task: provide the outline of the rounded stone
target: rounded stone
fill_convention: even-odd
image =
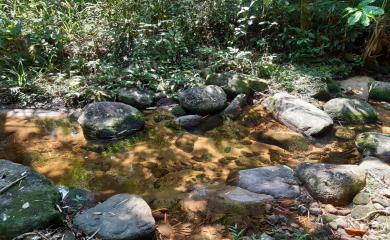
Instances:
[[[154,101],[154,97],[152,93],[146,90],[132,89],[126,90],[124,89],[120,91],[118,96],[118,100],[122,102],[130,105],[139,109],[144,109],[152,106]]]
[[[45,177],[37,173],[28,167],[5,160],[0,160],[0,189],[3,189],[0,195],[0,240],[11,239],[21,234],[35,230],[44,228],[61,223],[61,215],[56,206],[60,204],[61,197],[56,187]],[[16,184],[10,184],[14,182]],[[15,180],[22,179],[19,181]]]
[[[222,110],[226,107],[227,97],[225,93],[221,87],[212,85],[202,87],[198,87],[190,88],[185,90],[180,94],[179,99],[181,106],[186,110],[192,113],[196,114],[205,115],[218,112]]]
[[[148,205],[142,198],[135,195],[125,194],[119,194],[110,198],[104,202],[78,215],[74,218],[74,226],[88,235],[96,234],[97,238],[109,240],[124,240],[147,239],[151,238],[155,230],[155,221],[152,215],[151,209]]]
[[[343,121],[350,123],[361,123],[372,122],[377,120],[378,114],[374,108],[369,104],[363,100],[343,98],[336,98],[327,102],[324,106],[324,111],[328,113],[333,119]]]
[[[334,205],[341,206],[349,204],[355,196],[358,193],[362,190],[366,183],[366,172],[357,166],[353,165],[318,164],[302,163],[297,166],[296,174],[308,191],[312,197],[324,203],[329,203]]]
[[[141,112],[132,106],[117,102],[98,102],[90,104],[85,107],[78,121],[82,127],[84,134],[87,139],[95,139],[110,140],[123,138],[131,135],[142,129],[144,126],[144,118]]]

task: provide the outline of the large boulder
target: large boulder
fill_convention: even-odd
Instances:
[[[239,187],[228,186],[217,188],[198,188],[189,193],[188,197],[184,199],[180,202],[182,208],[188,215],[191,219],[203,219],[204,216],[210,217],[214,220],[220,220],[227,224],[235,224],[246,220],[246,217],[256,217],[257,218],[265,214],[266,210],[266,204],[274,199],[271,196],[263,194],[254,193]]]
[[[224,109],[226,105],[227,98],[225,93],[221,87],[213,85],[202,87],[198,87],[190,88],[185,90],[180,94],[179,99],[181,106],[186,110],[192,113],[196,114],[205,115],[215,113],[220,111]]]
[[[206,81],[206,85],[216,85],[222,87],[227,94],[232,97],[239,94],[249,94],[253,91],[261,92],[268,89],[268,81],[254,76],[244,74],[236,73],[226,73],[218,74],[214,73],[207,76]]]
[[[125,103],[139,109],[144,109],[152,106],[154,101],[154,95],[150,92],[148,90],[130,89],[128,90],[124,89],[119,92],[118,96],[118,100],[121,102]]]
[[[371,155],[376,157],[384,161],[389,162],[390,162],[390,134],[385,134],[373,132],[366,132],[368,133],[363,133],[359,134],[356,138],[356,145],[359,149],[359,150],[363,152],[367,155]]]
[[[390,82],[386,82],[372,81],[369,86],[369,98],[377,100],[386,101],[390,102]]]
[[[277,119],[289,127],[302,133],[308,136],[317,137],[321,136],[327,133],[333,126],[333,121],[329,115],[323,111],[311,104],[307,102],[300,98],[291,95],[287,93],[282,92],[274,95],[266,99],[265,103],[268,110],[272,112]]]
[[[28,167],[5,160],[0,160],[0,240],[6,240],[11,239],[21,234],[35,230],[45,228],[49,226],[61,223],[61,215],[56,206],[60,204],[61,197],[56,187],[45,177],[37,173]]]
[[[372,122],[377,120],[378,114],[374,108],[369,104],[363,100],[343,98],[336,98],[327,102],[324,106],[324,111],[330,115],[334,120],[338,120],[350,123],[361,123]]]
[[[286,166],[270,166],[268,167],[262,167],[251,169],[241,170],[237,172],[230,174],[227,181],[230,185],[237,186],[252,192],[260,194],[264,194],[269,195],[275,198],[294,198],[298,196],[300,191],[299,190],[298,182],[294,175],[294,171],[290,168]]]
[[[334,205],[341,206],[349,204],[357,193],[364,188],[366,181],[366,174],[364,170],[358,166],[352,165],[319,164],[305,163],[300,163],[296,169],[296,174],[313,198],[324,203],[329,203]]]
[[[144,118],[142,113],[134,107],[118,102],[98,102],[89,104],[85,107],[78,121],[82,127],[85,137],[89,139],[99,139],[106,140],[119,139],[131,135],[140,130],[144,127]]]
[[[109,240],[123,240],[148,239],[153,236],[155,229],[155,222],[150,208],[146,202],[141,198],[135,195],[125,194],[120,194],[114,196],[92,208],[80,214],[76,215],[73,222],[75,227],[79,229],[89,236],[95,233],[97,238]]]

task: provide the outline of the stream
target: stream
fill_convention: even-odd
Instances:
[[[52,180],[55,184],[70,187],[86,188],[94,192],[102,200],[116,194],[125,192],[139,194],[152,204],[152,208],[167,207],[196,186],[205,184],[216,185],[223,183],[231,172],[241,169],[272,165],[283,164],[293,167],[302,162],[324,162],[346,164],[357,164],[363,158],[353,143],[356,133],[371,130],[390,134],[390,112],[379,103],[371,102],[379,113],[379,122],[375,124],[359,125],[344,125],[336,122],[333,132],[321,139],[309,140],[292,131],[274,119],[261,105],[248,107],[239,121],[230,121],[217,128],[202,134],[191,134],[172,126],[173,117],[162,109],[145,111],[146,123],[145,130],[132,138],[104,144],[87,142],[78,123],[68,119],[66,113],[31,110],[1,110],[0,119],[0,159],[6,159],[29,166]]]

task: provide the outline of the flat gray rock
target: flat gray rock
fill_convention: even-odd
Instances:
[[[188,197],[181,201],[181,206],[183,210],[193,217],[201,215],[216,218],[223,217],[224,221],[228,221],[229,224],[233,224],[242,221],[247,216],[253,216],[258,217],[264,215],[266,211],[266,204],[273,200],[272,196],[254,193],[239,187],[229,186],[222,186],[224,187],[210,188],[198,188],[189,193]]]
[[[344,165],[326,164],[302,163],[296,167],[296,174],[313,198],[324,203],[329,203],[333,205],[342,206],[351,203],[354,196],[362,190],[366,183],[366,174],[365,170],[355,165]]]
[[[271,166],[267,167],[263,167],[251,169],[241,170],[236,173],[230,175],[227,181],[230,185],[237,186],[252,192],[256,193],[269,195],[275,198],[294,198],[298,196],[300,192],[299,189],[298,182],[294,175],[294,171],[290,168],[286,166]]]
[[[85,137],[89,139],[97,139],[108,140],[124,138],[133,134],[140,130],[144,127],[144,118],[141,112],[132,106],[117,102],[96,102],[88,105],[84,108],[82,113],[78,120],[83,130]]]
[[[198,87],[190,88],[185,90],[180,94],[179,99],[181,106],[186,110],[194,114],[205,115],[215,113],[223,110],[226,106],[227,97],[223,89],[218,86],[211,85],[203,87]]]
[[[390,163],[390,134],[385,134],[373,132],[366,132],[368,133],[363,133],[359,134],[356,138],[356,145],[359,149],[361,151],[367,155],[375,156],[376,157],[386,162]]]
[[[152,106],[154,101],[154,95],[150,92],[147,90],[131,89],[125,90],[127,89],[124,89],[119,92],[118,96],[118,100],[124,103],[132,106],[139,109],[144,109]]]
[[[378,114],[374,108],[368,103],[362,100],[355,99],[341,98],[336,98],[327,102],[324,106],[324,111],[330,115],[334,119],[350,123],[363,123],[372,122],[377,120]]]
[[[2,189],[23,176],[26,176],[21,181],[16,183],[6,190],[0,193],[0,240],[6,240],[11,239],[21,234],[35,230],[44,228],[61,223],[61,215],[56,206],[60,204],[61,197],[55,186],[45,177],[37,173],[28,167],[5,160],[0,160],[0,189]]]
[[[325,134],[331,130],[333,126],[333,121],[329,115],[323,111],[311,104],[298,97],[290,95],[291,94],[281,92],[274,95],[268,98],[265,103],[269,111],[273,113],[276,118],[287,126],[308,136],[317,137],[321,136]]]
[[[88,235],[90,235],[96,232],[96,237],[107,240],[123,240],[148,239],[153,236],[155,229],[155,222],[150,208],[146,202],[141,198],[135,195],[125,194],[120,194],[112,197],[100,204],[80,214],[76,215],[73,222],[75,227],[79,229]]]

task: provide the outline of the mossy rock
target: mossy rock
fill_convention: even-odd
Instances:
[[[385,101],[390,102],[390,83],[388,82],[371,81],[373,82],[369,83],[369,98],[377,100]]]
[[[363,123],[372,122],[376,121],[378,117],[378,113],[376,111],[371,105],[366,102],[362,100],[355,99],[341,98],[336,98],[327,102],[324,106],[324,111],[328,113],[333,119],[342,121],[350,123]]]
[[[25,178],[18,183],[14,185],[0,195],[0,215],[2,219],[0,222],[0,239],[3,240],[11,239],[21,234],[35,230],[45,228],[51,225],[56,225],[61,223],[61,215],[56,206],[60,204],[60,195],[55,186],[46,178],[33,171],[28,167],[5,160],[0,160],[0,167],[2,176],[0,179],[0,189],[14,181],[24,174]]]
[[[234,97],[239,94],[249,94],[253,91],[261,92],[268,89],[269,81],[253,76],[244,74],[236,73],[226,73],[218,74],[214,73],[207,76],[206,83],[208,85],[216,85],[222,87],[229,97]]]
[[[390,134],[385,134],[373,132],[366,132],[368,133],[364,133],[357,135],[355,143],[356,145],[360,151],[365,153],[376,157],[386,162],[390,162]]]
[[[120,139],[132,135],[144,127],[144,117],[141,112],[132,106],[116,102],[97,102],[88,105],[84,108],[83,112],[79,118],[78,121],[82,127],[85,137],[93,140],[98,139],[107,140]]]

